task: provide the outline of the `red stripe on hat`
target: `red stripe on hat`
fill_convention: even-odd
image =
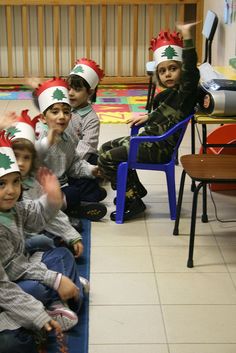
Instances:
[[[0,131],[0,147],[12,147],[11,140],[12,136],[10,139],[9,135],[11,134],[6,134],[6,132],[7,131],[4,130]]]
[[[85,58],[80,58],[82,59],[78,59],[75,64],[77,65],[81,64],[86,65],[93,69],[97,74],[99,78],[100,81],[105,75],[104,72],[95,61]]]
[[[68,88],[68,84],[67,83],[64,79],[58,78],[54,78],[50,80],[48,80],[39,85],[39,87],[35,90],[38,97],[44,90],[45,90],[52,87],[58,87],[62,86],[63,87]]]
[[[35,129],[35,127],[39,119],[38,120],[38,116],[37,115],[34,119],[30,119],[32,118],[28,115],[28,111],[30,110],[23,110],[21,113],[21,117],[20,115],[17,119],[17,122],[21,122],[25,123],[29,125],[34,129]]]

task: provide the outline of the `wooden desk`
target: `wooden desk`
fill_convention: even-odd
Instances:
[[[230,117],[218,117],[210,116],[202,114],[197,114],[199,115],[195,115],[194,119],[192,119],[192,130],[191,134],[192,142],[192,154],[195,154],[195,125],[196,123],[202,126],[202,143],[203,153],[207,153],[207,148],[210,147],[236,147],[236,144],[230,144],[220,143],[220,141],[217,143],[207,143],[207,127],[208,125],[219,124],[219,125],[224,124],[236,124],[236,117],[228,118]],[[202,222],[206,223],[207,221],[208,223],[207,208],[207,194],[206,185],[207,184],[203,185],[203,203]],[[193,192],[195,188],[195,183],[193,179],[191,188]]]

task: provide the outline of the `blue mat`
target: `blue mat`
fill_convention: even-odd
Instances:
[[[85,299],[79,314],[79,321],[77,325],[71,330],[64,334],[66,343],[69,353],[88,353],[88,343],[89,309],[89,298],[88,295]],[[83,238],[84,252],[81,258],[77,261],[77,265],[79,270],[80,275],[88,279],[90,274],[90,251],[91,239],[90,235],[91,229],[91,221],[84,219],[82,219],[83,227],[82,234],[81,232]],[[59,351],[54,337],[49,337],[46,352],[49,353],[58,353]]]

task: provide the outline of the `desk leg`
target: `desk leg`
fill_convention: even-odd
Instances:
[[[202,221],[203,223],[207,223],[208,222],[207,209],[207,184],[204,184],[203,187],[203,206]],[[207,153],[206,142],[207,144],[207,131],[206,124],[202,124],[202,141],[203,153]]]
[[[194,115],[191,120],[191,153],[194,154],[195,154],[195,124]],[[193,193],[196,187],[196,184],[194,180],[192,180],[191,186],[191,190]]]

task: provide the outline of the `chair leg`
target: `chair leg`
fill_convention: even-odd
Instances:
[[[152,83],[152,87],[151,94],[149,102],[148,113],[150,113],[152,109],[154,97],[156,89],[156,83]]]
[[[175,227],[174,225],[173,235],[179,235],[179,224],[181,211],[182,205],[182,203],[184,188],[186,173],[184,169],[182,172],[180,185],[178,197],[178,201],[176,214]]]
[[[170,168],[169,169],[166,173],[167,185],[168,191],[168,195],[170,212],[170,216],[171,220],[175,220],[176,218],[176,198],[175,179],[175,173],[174,166]]]
[[[116,204],[116,223],[118,224],[122,224],[123,222],[124,217],[125,203],[126,189],[127,179],[128,167],[127,162],[123,162],[119,164],[119,165],[117,173],[117,185]]]
[[[189,249],[189,253],[188,257],[187,266],[188,268],[192,268],[193,266],[193,259],[194,245],[195,235],[196,221],[197,207],[197,203],[199,191],[204,184],[203,182],[200,182],[196,187],[194,191],[193,197],[192,210],[191,221],[190,236]]]
[[[150,100],[152,88],[152,75],[150,75],[148,88],[147,101],[145,109],[148,110],[149,113]]]
[[[205,183],[203,186],[203,196],[202,194],[203,200],[203,211],[202,216],[201,218],[203,223],[207,223],[208,222],[207,207],[207,186]]]

